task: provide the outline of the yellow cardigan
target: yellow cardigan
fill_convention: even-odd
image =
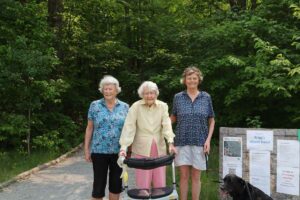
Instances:
[[[143,99],[134,103],[130,108],[123,127],[120,139],[121,150],[126,151],[128,146],[132,145],[132,153],[136,154],[149,157],[150,155],[151,147],[153,139],[154,139],[157,145],[158,151],[159,156],[166,154],[166,144],[164,138],[166,139],[168,143],[173,143],[175,136],[172,129],[171,121],[169,117],[168,109],[168,105],[162,101],[156,100],[154,104],[150,107],[146,105]]]

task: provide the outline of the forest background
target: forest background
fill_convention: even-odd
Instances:
[[[104,74],[114,75],[120,82],[123,91],[117,97],[130,104],[138,100],[137,89],[144,80],[151,80],[157,83],[160,90],[160,99],[168,103],[171,109],[174,94],[185,89],[179,81],[184,68],[190,65],[197,65],[204,72],[204,81],[200,89],[207,91],[212,97],[216,118],[215,138],[218,138],[218,126],[235,127],[292,128],[300,128],[300,5],[298,0],[138,0],[90,0],[86,1],[72,0],[1,0],[0,7],[0,145],[0,156],[12,150],[27,154],[41,150],[63,152],[82,142],[87,118],[87,112],[90,102],[101,97],[97,89],[99,81]]]

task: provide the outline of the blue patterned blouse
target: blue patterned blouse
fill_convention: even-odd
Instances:
[[[211,97],[208,93],[204,91],[200,91],[200,92],[193,102],[185,90],[182,92],[178,93],[174,96],[173,105],[173,109],[172,113],[175,117],[176,115],[177,123],[175,134],[176,134],[175,139],[175,146],[181,146],[190,145],[203,146],[205,142],[208,135],[208,119],[214,117],[214,114]]]
[[[121,133],[127,113],[129,108],[128,104],[125,103],[119,100],[118,99],[116,105],[113,110],[114,111],[110,111],[107,107],[104,98],[94,101],[90,105],[88,113],[88,120],[92,120],[94,125],[91,146],[91,153],[114,154],[118,153],[120,149],[119,141]]]

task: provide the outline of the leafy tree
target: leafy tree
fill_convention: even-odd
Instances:
[[[30,155],[32,132],[32,128],[37,121],[36,114],[42,111],[43,105],[48,102],[60,102],[60,93],[64,92],[67,87],[66,83],[52,74],[58,62],[55,52],[50,43],[52,35],[48,30],[48,26],[46,20],[45,10],[43,6],[32,2],[29,2],[24,5],[14,1],[7,0],[0,5],[1,13],[1,23],[4,27],[1,34],[0,59],[0,67],[1,71],[0,82],[1,93],[5,94],[1,99],[1,109],[3,112],[1,116],[2,136],[7,139],[5,143],[9,145],[12,137],[20,142],[26,138],[27,151]]]
[[[122,87],[122,92],[118,97],[130,104],[138,99],[136,90],[143,80],[154,80],[161,90],[159,98],[169,103],[171,107],[174,94],[184,89],[179,81],[184,68],[190,65],[199,66],[204,74],[204,81],[200,88],[210,93],[213,100],[218,126],[237,126],[298,128],[300,117],[299,97],[300,85],[300,30],[300,6],[298,1],[292,0],[265,1],[247,0],[231,1],[149,0],[98,0],[80,1],[72,0],[66,1],[58,0],[22,1],[4,0],[0,7],[0,89],[1,93],[0,104],[0,144],[6,148],[25,148],[30,152],[30,143],[35,148],[41,148],[59,151],[67,149],[82,140],[82,134],[86,121],[86,114],[90,102],[100,97],[97,87],[100,78],[107,73],[117,77]]]

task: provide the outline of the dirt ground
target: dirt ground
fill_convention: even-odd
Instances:
[[[26,179],[22,180],[10,185],[2,190],[0,193],[0,200],[89,200],[91,195],[92,187],[93,174],[92,169],[92,164],[85,162],[82,149],[71,157],[56,165],[40,171],[32,175]],[[129,186],[133,186],[135,180],[133,171],[131,168],[129,171]],[[108,194],[107,190],[106,192],[107,196]]]

